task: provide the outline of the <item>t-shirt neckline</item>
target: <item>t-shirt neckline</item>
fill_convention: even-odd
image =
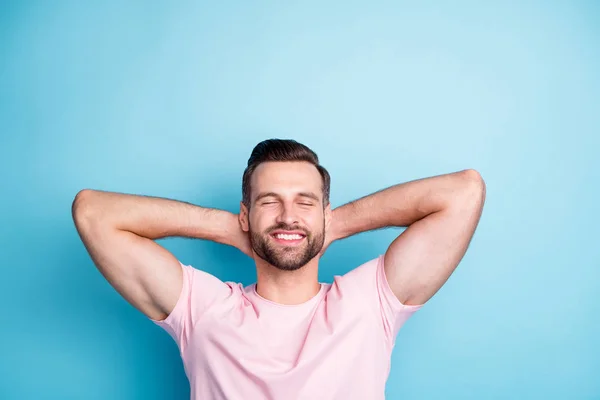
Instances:
[[[281,308],[291,309],[300,308],[304,307],[313,303],[319,299],[324,291],[326,285],[323,283],[319,283],[320,287],[319,291],[311,298],[302,303],[296,304],[290,304],[292,305],[278,303],[267,299],[263,297],[258,293],[256,289],[257,285],[255,282],[252,286],[252,292],[255,297],[262,302]]]

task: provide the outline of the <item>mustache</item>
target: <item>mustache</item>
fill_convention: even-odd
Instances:
[[[307,237],[309,233],[306,229],[305,229],[299,226],[291,226],[284,223],[280,223],[270,228],[268,231],[269,234],[276,230],[297,231],[302,231]]]

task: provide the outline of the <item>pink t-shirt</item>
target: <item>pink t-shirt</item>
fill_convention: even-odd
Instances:
[[[259,297],[254,284],[244,287],[241,283],[223,282],[213,275],[183,264],[183,288],[177,303],[170,315],[162,321],[151,320],[167,331],[177,343],[190,384],[192,399],[201,400],[307,399],[314,400],[373,400],[384,399],[384,391],[389,372],[391,355],[397,334],[403,323],[423,305],[403,305],[395,296],[388,285],[383,268],[384,256],[380,255],[342,276],[335,276],[332,284],[321,283],[320,293],[301,305],[281,305]]]

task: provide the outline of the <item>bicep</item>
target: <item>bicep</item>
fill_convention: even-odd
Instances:
[[[96,222],[86,221],[80,221],[75,224],[81,238],[96,267],[115,290],[128,302],[151,319],[160,320],[165,318],[175,306],[182,288],[183,273],[179,262],[173,254],[152,240]]]
[[[387,279],[392,290],[402,303],[411,305],[424,304],[443,286],[458,265],[465,254],[480,218],[485,196],[485,188],[466,193],[463,197],[454,201],[453,205],[443,210],[433,213],[410,225],[399,237],[395,239],[386,251],[384,264]]]

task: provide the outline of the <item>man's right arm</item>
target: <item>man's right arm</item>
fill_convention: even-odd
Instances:
[[[237,216],[226,211],[201,207],[188,203],[163,198],[85,189],[79,192],[72,203],[72,215],[78,232],[96,267],[116,291],[131,304],[151,319],[162,320],[170,314],[178,300],[183,282],[182,270],[177,258],[153,240],[173,236],[187,237],[209,240],[237,247],[247,255],[251,255],[249,240],[240,227]]]

